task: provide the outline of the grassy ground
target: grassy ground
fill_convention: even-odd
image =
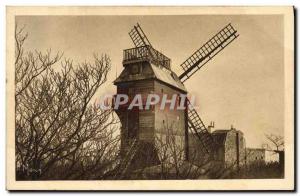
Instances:
[[[234,171],[230,172],[226,177],[223,178],[230,179],[269,179],[280,178],[284,178],[284,173],[282,167],[277,163],[273,163],[269,164],[251,165],[250,166],[240,169],[240,171]]]

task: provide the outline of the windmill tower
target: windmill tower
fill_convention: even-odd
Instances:
[[[166,94],[169,96],[176,94],[187,94],[187,91],[183,83],[198,71],[202,67],[234,40],[238,37],[237,31],[229,24],[222,29],[188,58],[180,65],[183,69],[183,73],[178,76],[171,69],[171,60],[161,53],[154,49],[138,23],[129,33],[130,36],[135,46],[134,48],[124,50],[123,55],[123,65],[124,69],[114,83],[117,87],[117,94],[127,94],[131,98],[138,94],[144,95],[155,94]],[[209,132],[195,109],[188,107],[184,110],[170,110],[168,107],[162,110],[155,104],[150,110],[141,110],[138,108],[133,108],[129,111],[127,106],[119,108],[116,111],[122,124],[121,133],[121,155],[126,163],[121,166],[124,173],[128,167],[128,163],[132,164],[136,167],[142,167],[156,165],[160,162],[155,145],[157,140],[160,139],[167,142],[169,128],[173,129],[177,142],[181,143],[181,148],[183,148],[185,153],[185,159],[188,160],[190,151],[189,136],[191,134],[196,137],[198,142],[202,147],[198,150],[209,157],[213,157],[215,146],[212,135]],[[186,106],[191,105],[187,99]]]

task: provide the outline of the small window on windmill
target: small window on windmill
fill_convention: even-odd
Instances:
[[[139,66],[137,65],[132,65],[131,70],[131,74],[138,74],[139,72]]]
[[[177,80],[177,79],[174,73],[172,71],[171,74],[170,74],[173,79],[176,80]]]
[[[181,102],[181,98],[180,94],[177,94],[177,106],[179,106]]]

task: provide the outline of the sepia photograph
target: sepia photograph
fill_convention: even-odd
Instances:
[[[7,121],[7,189],[12,190],[294,190],[294,182],[294,12],[293,7],[12,7],[7,7],[6,117]]]

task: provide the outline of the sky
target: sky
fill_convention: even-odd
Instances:
[[[283,15],[210,15],[160,16],[155,16],[16,16],[17,25],[26,25],[25,29],[29,35],[24,47],[28,51],[32,50],[45,51],[50,48],[53,52],[58,51],[64,52],[64,57],[72,59],[75,63],[92,60],[94,53],[110,55],[112,65],[112,69],[109,75],[107,83],[97,92],[97,97],[107,93],[116,94],[116,88],[112,83],[123,69],[122,64],[123,50],[134,47],[128,33],[138,21],[154,48],[171,58],[171,67],[178,75],[182,73],[180,64],[223,27],[230,23],[236,28],[240,36],[189,79],[184,83],[189,92],[196,96],[197,111],[207,126],[211,121],[215,121],[215,129],[229,129],[231,125],[245,133],[247,147],[259,147],[266,142],[265,134],[283,135],[284,129],[284,80]]]

